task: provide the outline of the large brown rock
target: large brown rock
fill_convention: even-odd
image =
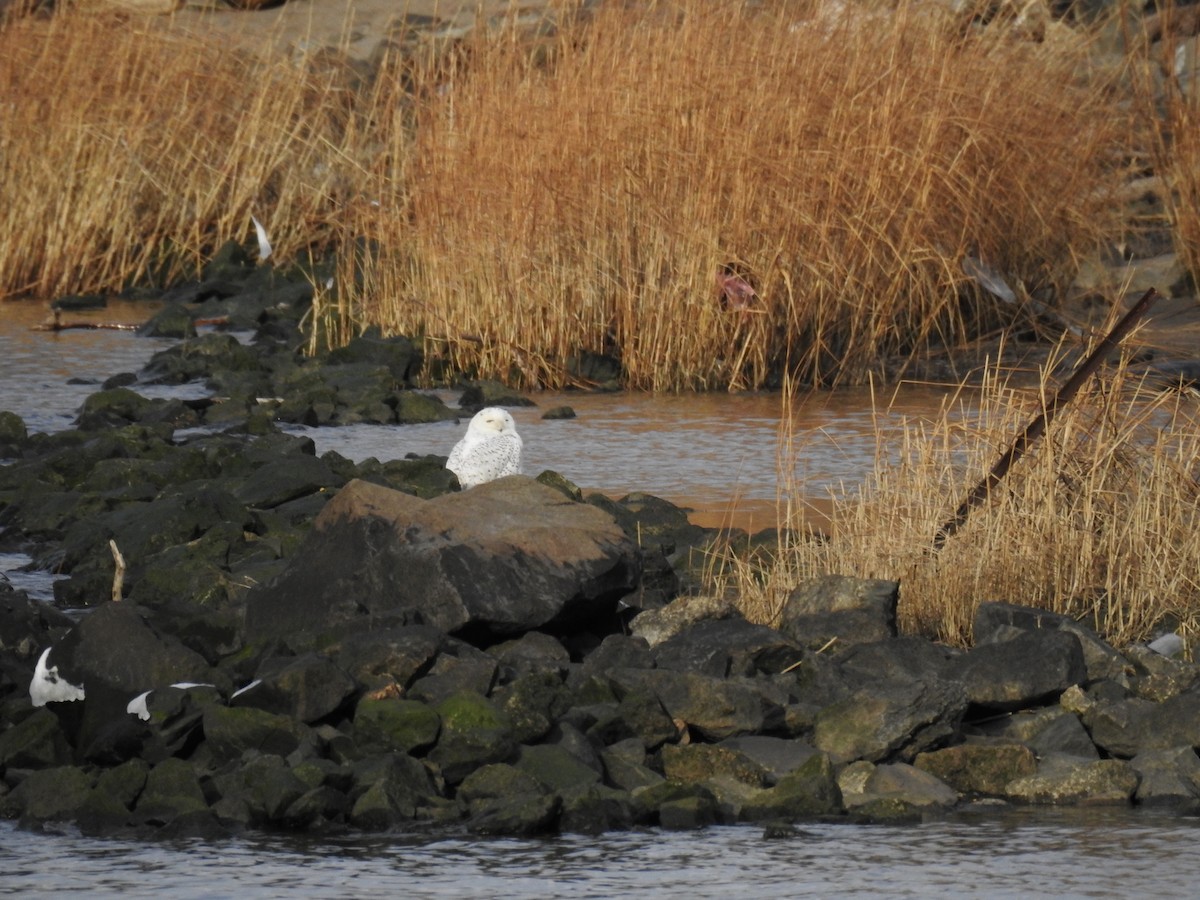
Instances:
[[[546,625],[576,627],[613,616],[617,599],[635,588],[641,570],[637,549],[608,514],[523,476],[509,476],[466,491],[424,500],[361,480],[350,481],[323,509],[301,551],[281,577],[248,597],[245,629],[250,640],[289,636],[304,632],[329,634],[385,626],[425,623],[448,632],[469,628],[497,634],[519,633]]]

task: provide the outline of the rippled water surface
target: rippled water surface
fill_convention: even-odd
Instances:
[[[1194,897],[1200,878],[1200,822],[1194,819],[1108,811],[991,811],[923,824],[903,826],[803,824],[789,837],[766,839],[760,827],[740,826],[685,833],[654,830],[596,836],[571,835],[545,839],[406,838],[398,836],[316,841],[267,836],[232,840],[143,843],[82,838],[70,832],[31,833],[0,822],[0,894],[49,898],[69,894],[182,897],[359,897],[602,898],[634,894],[707,898],[754,897]]]

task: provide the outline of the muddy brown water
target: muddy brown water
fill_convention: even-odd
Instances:
[[[871,469],[878,451],[886,452],[905,423],[936,418],[949,393],[940,386],[906,385],[877,392],[865,387],[807,394],[796,398],[787,412],[780,393],[650,395],[641,393],[531,393],[536,406],[511,409],[524,442],[524,471],[532,475],[552,469],[584,488],[618,498],[632,492],[647,492],[689,509],[692,520],[706,526],[735,526],[755,531],[778,524],[780,505],[789,501],[815,525],[824,524],[831,489],[859,484]],[[120,331],[75,329],[53,332],[34,330],[48,317],[45,303],[11,302],[0,307],[0,407],[20,414],[32,432],[69,428],[82,401],[112,374],[138,371],[154,352],[171,344]],[[287,428],[313,437],[319,454],[331,449],[358,463],[371,456],[382,461],[414,454],[446,454],[467,428],[463,421],[401,426],[360,425],[335,428]],[[96,323],[137,323],[149,315],[146,305],[111,304],[106,310],[66,315],[65,320]],[[168,387],[134,386],[148,396],[203,396],[202,384]],[[544,420],[544,411],[568,405],[577,413],[574,419]],[[453,407],[458,401],[457,391],[433,391]]]

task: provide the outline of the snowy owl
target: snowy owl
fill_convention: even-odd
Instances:
[[[522,441],[516,430],[513,418],[505,409],[490,407],[477,412],[469,424],[466,435],[453,447],[445,467],[458,476],[461,486],[465,489],[511,474],[521,474]]]

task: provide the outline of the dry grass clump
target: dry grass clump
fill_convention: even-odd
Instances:
[[[195,272],[223,240],[251,236],[250,215],[264,222],[281,257],[292,257],[321,238],[345,188],[343,176],[348,102],[344,84],[335,70],[301,69],[282,59],[253,58],[208,41],[133,20],[63,13],[50,19],[18,19],[0,29],[0,97],[6,98],[0,121],[0,194],[6,202],[0,223],[0,296],[28,293],[51,296],[74,291],[111,290],[128,283],[162,283]]]
[[[1121,370],[1112,372],[1061,412],[1046,434],[938,554],[931,552],[934,535],[965,495],[1039,409],[1039,397],[1029,391],[1008,389],[995,376],[979,395],[959,393],[934,422],[910,422],[898,446],[879,447],[874,473],[860,489],[843,491],[835,499],[829,541],[803,541],[784,549],[773,567],[764,572],[736,565],[729,574],[751,617],[770,622],[797,580],[827,572],[900,580],[902,629],[959,644],[970,642],[973,612],[980,601],[997,600],[1041,607],[1082,619],[1118,644],[1149,637],[1156,628],[1175,628],[1193,638],[1200,633],[1200,577],[1194,563],[1200,553],[1200,419],[1194,397],[1145,389]]]
[[[359,211],[355,231],[379,239],[381,250],[340,294],[362,298],[370,316],[443,350],[453,368],[534,386],[562,385],[574,354],[587,351],[619,355],[631,387],[654,389],[759,387],[786,368],[808,385],[859,382],[886,356],[914,354],[967,339],[984,327],[977,304],[963,304],[962,255],[977,254],[1035,288],[1053,289],[1073,274],[1075,255],[1091,249],[1114,210],[1101,204],[1122,119],[1100,87],[1076,77],[1088,50],[1083,37],[1038,44],[1014,39],[1005,28],[969,33],[922,3],[869,10],[859,4],[682,2],[605,5],[586,26],[562,25],[556,37],[531,46],[506,34],[480,35],[415,92],[416,133],[406,195]],[[730,270],[754,288],[756,298],[722,300],[715,277]],[[400,95],[375,102],[380,111],[399,107]]]
[[[1156,138],[1151,145],[1155,168],[1163,186],[1160,193],[1170,220],[1176,250],[1190,273],[1200,273],[1200,63],[1196,51],[1196,33],[1200,20],[1195,6],[1185,6],[1168,0],[1146,25],[1153,33],[1143,35],[1147,50],[1140,69],[1141,110],[1151,118],[1151,127],[1146,130]]]

